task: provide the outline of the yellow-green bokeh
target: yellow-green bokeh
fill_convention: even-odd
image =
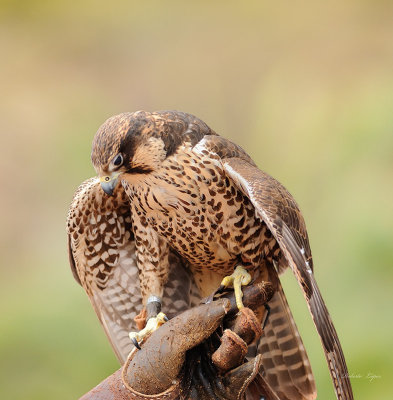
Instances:
[[[1,399],[76,399],[119,366],[114,357],[84,292],[73,280],[68,264],[65,229],[65,218],[72,195],[79,183],[94,173],[90,163],[90,144],[97,127],[109,116],[123,111],[173,109],[191,112],[204,120],[217,132],[237,142],[251,154],[260,167],[284,183],[298,201],[305,215],[314,256],[317,279],[341,338],[357,399],[390,399],[393,392],[392,328],[393,240],[393,9],[389,1],[278,2],[256,1],[160,1],[64,2],[38,1],[0,1],[0,138],[1,195],[0,392]],[[283,280],[311,360],[321,400],[335,398],[321,347],[294,279],[288,273]]]

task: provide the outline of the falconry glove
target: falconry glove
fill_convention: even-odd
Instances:
[[[243,299],[246,307],[238,314],[235,300],[233,295],[226,296],[210,303],[198,306],[184,312],[163,325],[144,343],[141,350],[134,349],[122,369],[113,374],[94,389],[81,398],[84,400],[111,400],[128,399],[132,400],[153,399],[157,400],[188,399],[226,399],[230,400],[241,399],[254,399],[277,400],[278,398],[260,373],[261,355],[246,361],[248,345],[258,339],[262,332],[259,322],[251,308],[255,308],[268,301],[273,294],[273,288],[268,282],[246,288]]]

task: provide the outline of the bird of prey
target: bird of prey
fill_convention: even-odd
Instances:
[[[149,329],[156,329],[166,319],[160,308],[168,315],[188,308],[200,298],[210,294],[220,285],[234,285],[238,306],[242,308],[241,285],[254,281],[268,280],[274,283],[276,291],[269,304],[271,313],[257,349],[262,355],[265,378],[281,399],[316,399],[315,381],[307,355],[278,278],[279,274],[289,266],[299,282],[321,340],[338,400],[354,399],[345,360],[337,334],[314,277],[312,256],[304,219],[293,197],[279,182],[260,170],[242,148],[217,134],[202,121],[191,114],[174,111],[125,113],[109,118],[99,129],[94,137],[91,158],[98,176],[83,183],[76,192],[68,216],[68,230],[70,262],[75,278],[84,287],[120,361],[124,361],[130,349],[129,331],[141,329],[146,321]],[[143,334],[136,332],[130,334],[134,341],[143,339]],[[134,316],[139,323],[135,325]]]

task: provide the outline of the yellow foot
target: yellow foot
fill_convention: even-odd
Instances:
[[[224,277],[220,286],[229,287],[233,286],[236,300],[236,304],[239,310],[245,307],[244,306],[242,300],[243,295],[240,287],[248,285],[251,281],[251,276],[248,272],[243,266],[240,265],[235,268],[235,270],[232,275]]]
[[[164,313],[160,312],[156,317],[153,317],[148,320],[145,327],[141,331],[137,332],[131,332],[130,331],[129,336],[131,340],[138,349],[142,349],[140,347],[140,343],[141,343],[152,333],[156,330],[163,324],[167,321],[167,318]]]

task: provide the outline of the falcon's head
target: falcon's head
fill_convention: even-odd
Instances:
[[[169,111],[151,112],[140,111],[132,113],[124,113],[109,118],[99,129],[94,137],[91,156],[94,167],[100,178],[102,187],[107,194],[112,195],[121,174],[148,174],[158,169],[165,158],[173,154],[182,142],[188,141],[194,144],[206,134],[214,134],[206,124],[192,115],[175,111]]]

